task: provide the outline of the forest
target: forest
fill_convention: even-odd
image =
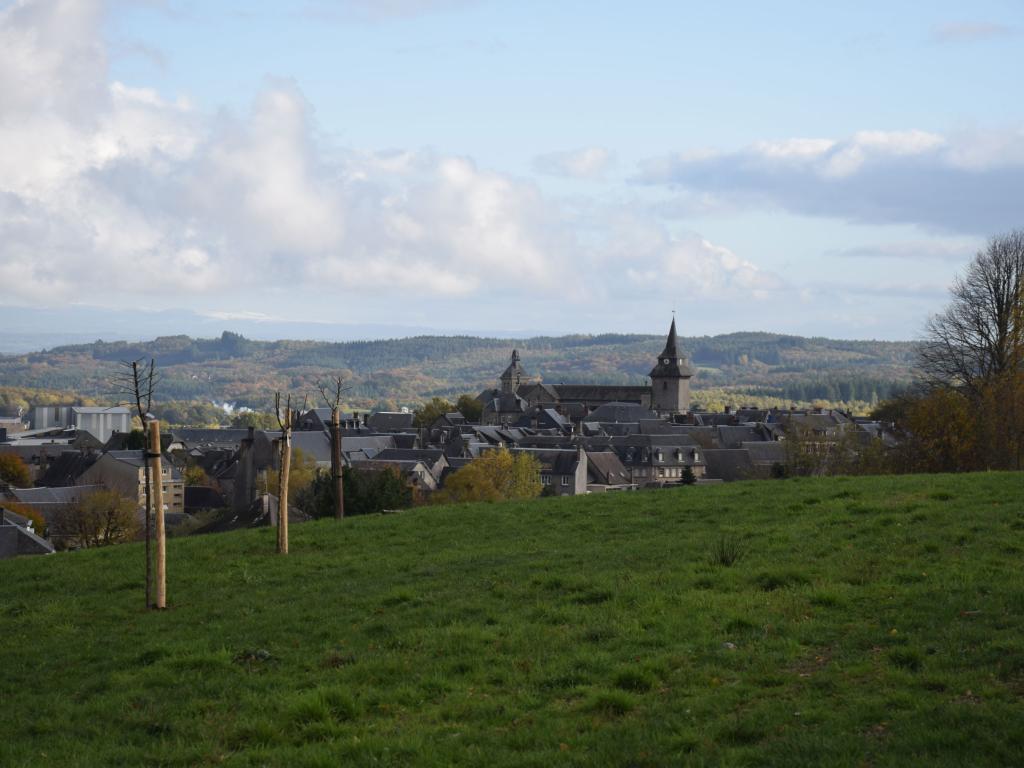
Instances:
[[[29,354],[0,356],[0,409],[9,414],[35,404],[70,400],[109,405],[121,399],[114,383],[124,361],[154,358],[160,375],[158,403],[175,409],[175,418],[195,423],[228,423],[232,408],[268,409],[276,391],[315,396],[319,380],[339,374],[348,382],[346,407],[359,410],[416,407],[433,397],[453,398],[494,386],[513,348],[518,349],[528,373],[550,383],[642,384],[664,342],[663,336],[611,334],[529,338],[516,340],[462,336],[425,336],[397,339],[336,343],[295,340],[256,341],[226,330],[218,338],[202,339],[182,335],[161,337],[147,342],[103,342],[58,347]],[[697,372],[693,380],[694,402],[708,408],[745,404],[758,405],[823,404],[863,411],[910,384],[915,345],[911,342],[851,341],[750,332],[679,339]]]

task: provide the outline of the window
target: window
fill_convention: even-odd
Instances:
[[[664,477],[665,473],[665,471],[664,467],[659,467],[658,470],[658,476],[660,477]]]
[[[550,476],[548,475],[541,475],[541,481],[542,485],[550,485]]]
[[[562,476],[561,480],[561,484],[564,486],[568,486],[569,484],[569,476]]]

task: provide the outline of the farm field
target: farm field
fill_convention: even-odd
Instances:
[[[143,609],[143,547],[136,545],[0,562],[0,702],[0,765],[463,766],[795,766],[1024,765],[1024,475],[994,474],[796,479],[502,504],[420,508],[396,514],[293,525],[290,556],[276,556],[270,529],[169,541],[169,605],[163,613]]]

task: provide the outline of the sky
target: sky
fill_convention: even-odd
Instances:
[[[988,238],[1024,225],[1024,111],[1018,77],[1024,69],[1024,2],[735,3],[451,0],[0,0],[0,309],[76,307],[188,312],[225,323],[244,320],[285,336],[288,324],[309,323],[519,333],[663,332],[674,310],[683,335],[762,331],[851,338],[913,339],[946,301],[948,285]]]

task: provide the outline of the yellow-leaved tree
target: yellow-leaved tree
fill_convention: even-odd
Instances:
[[[521,452],[513,453],[503,447],[488,451],[450,476],[443,489],[433,496],[438,503],[452,503],[476,501],[498,501],[531,498],[538,496],[542,488],[540,480],[540,463],[532,454]]]

